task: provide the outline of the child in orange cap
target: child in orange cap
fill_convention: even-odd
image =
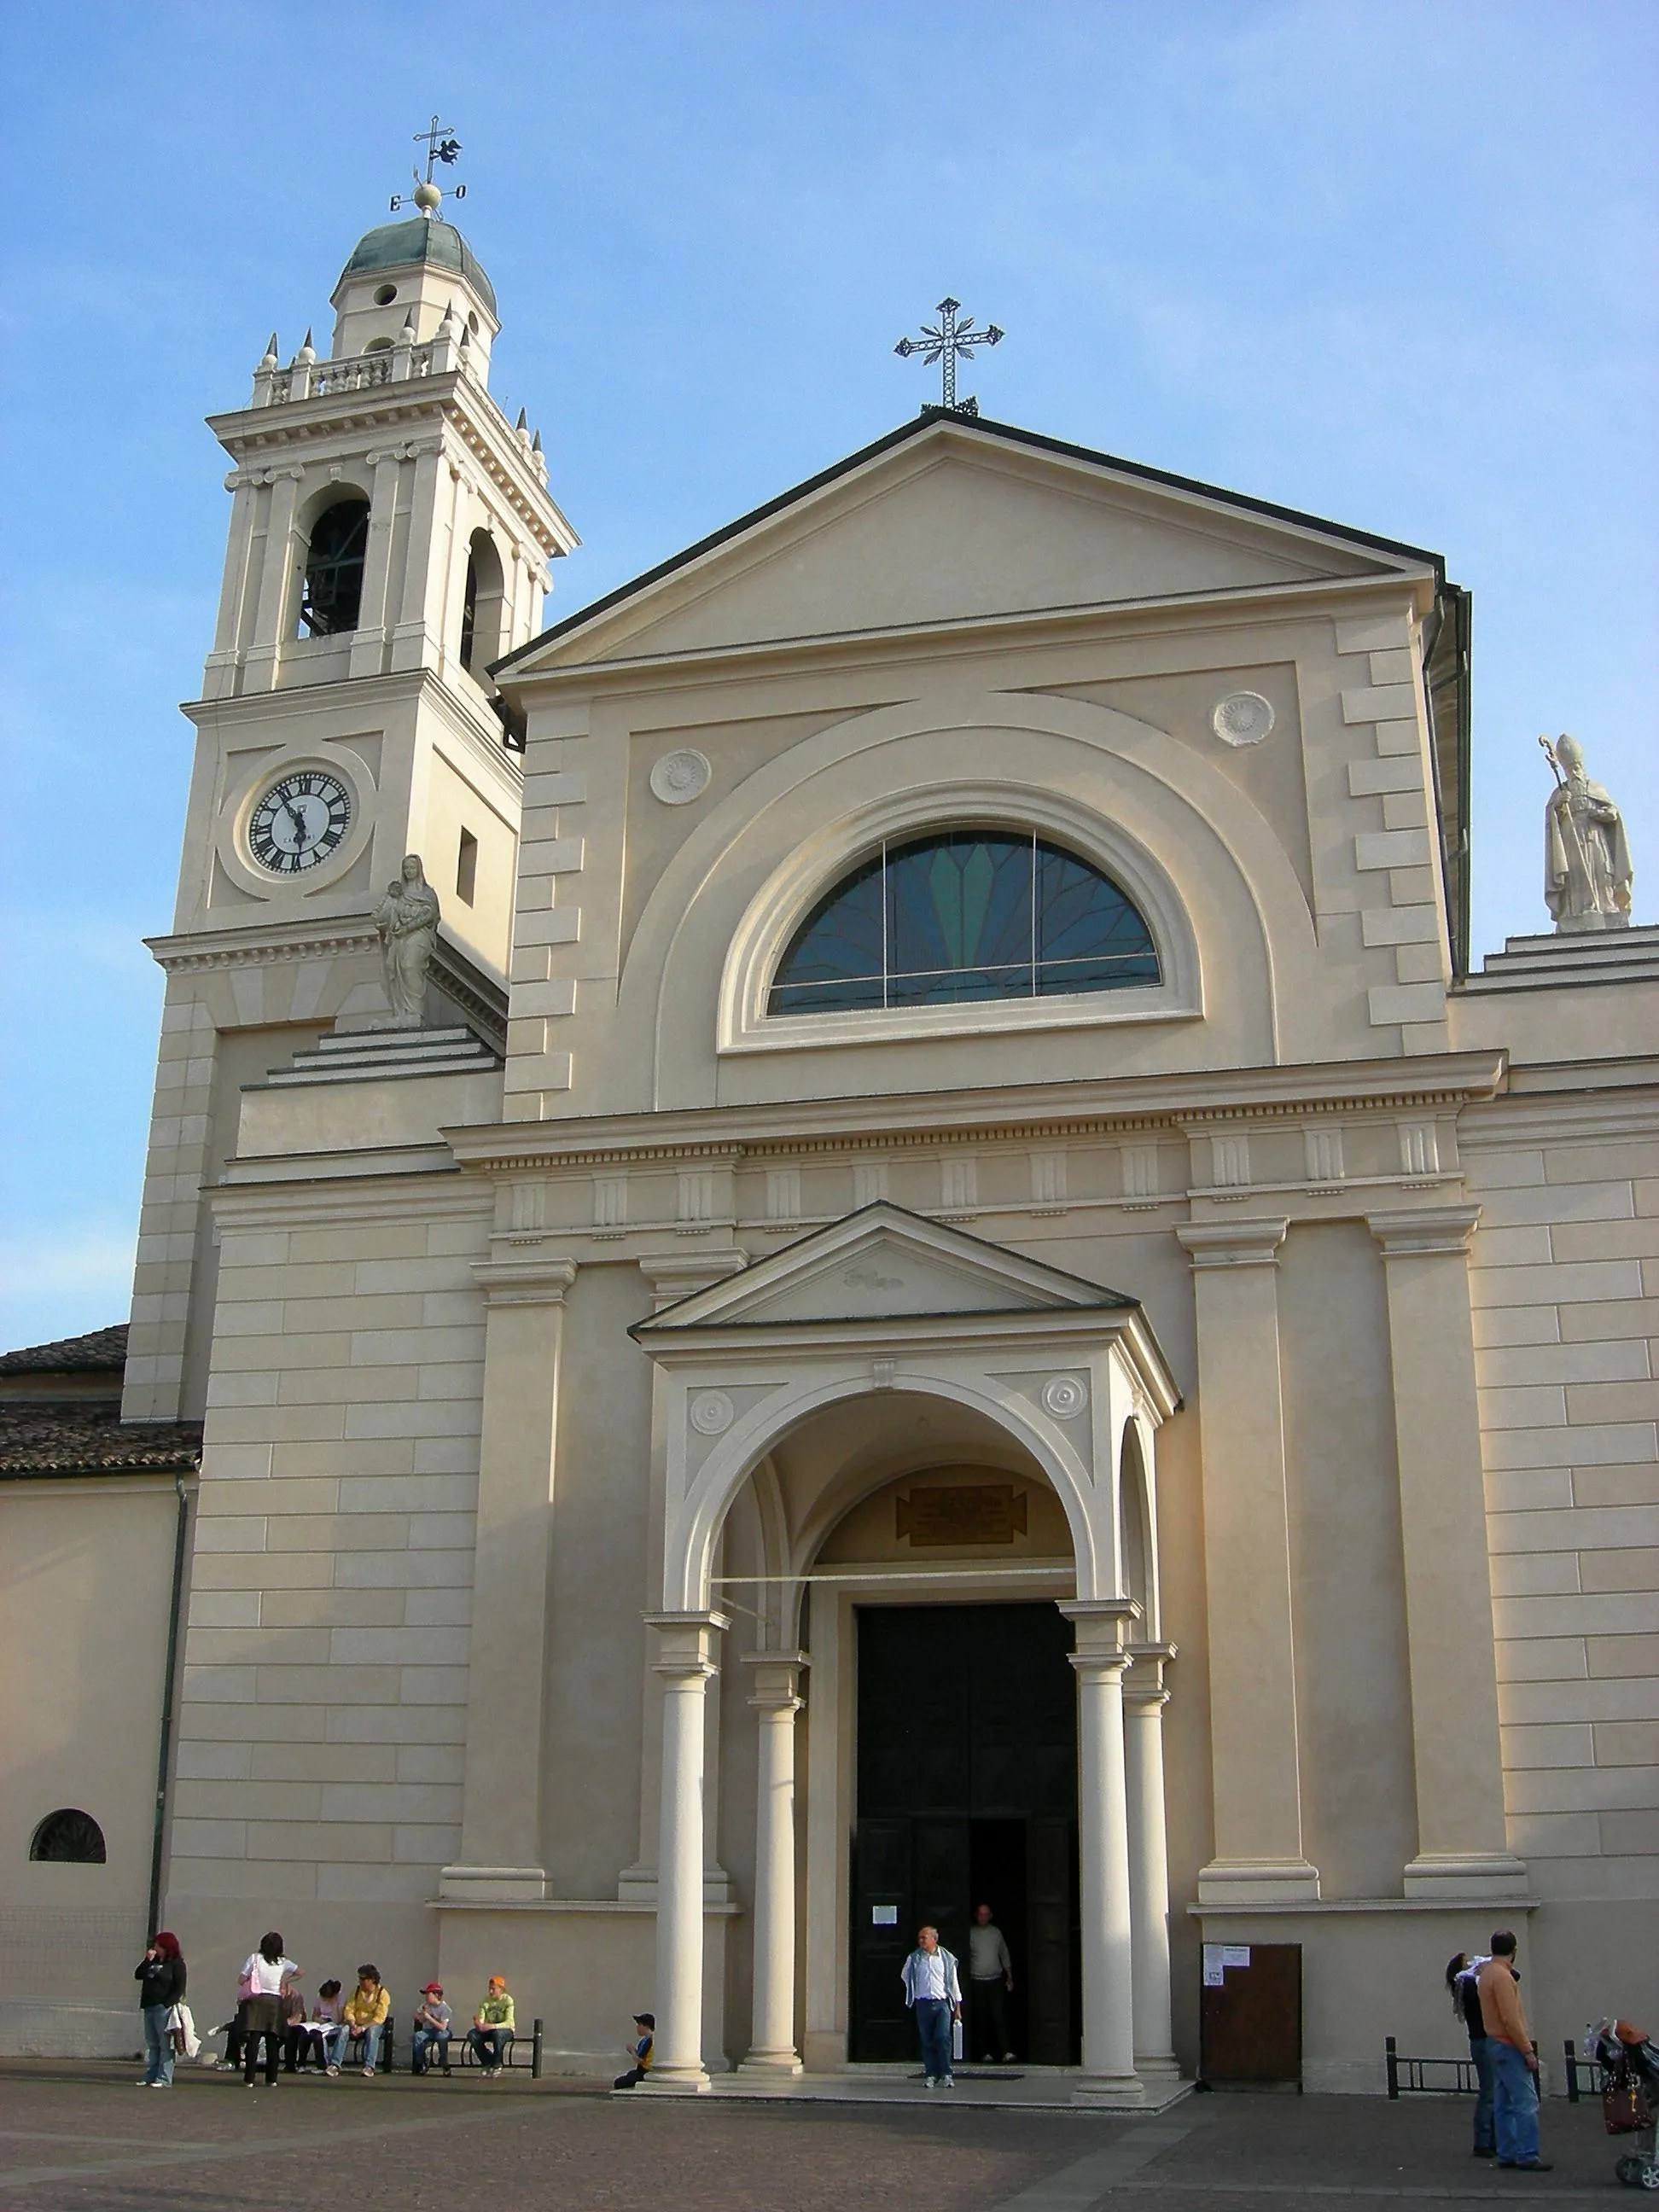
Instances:
[[[491,1976],[489,1981],[487,1995],[474,2016],[468,2039],[477,2059],[487,2077],[500,2075],[514,2038],[514,2004],[503,1977]]]

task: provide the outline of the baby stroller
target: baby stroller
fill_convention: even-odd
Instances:
[[[1659,2048],[1638,2027],[1626,2021],[1604,2019],[1587,2031],[1583,2048],[1585,2057],[1599,2064],[1605,2125],[1609,2134],[1632,2136],[1635,2139],[1631,2151],[1616,2161],[1615,2174],[1621,2185],[1659,2191],[1659,2154],[1656,2154],[1656,2102],[1659,2100]]]

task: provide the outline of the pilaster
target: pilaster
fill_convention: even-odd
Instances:
[[[1386,1283],[1405,1584],[1418,1822],[1418,1852],[1403,1873],[1407,1897],[1524,1895],[1527,1869],[1507,1848],[1484,1486],[1467,1251],[1480,1212],[1475,1206],[1451,1206],[1394,1211],[1367,1217],[1382,1253]]]
[[[547,1889],[540,1849],[546,1626],[564,1304],[578,1268],[568,1258],[481,1261],[472,1272],[486,1303],[485,1354],[472,1632],[470,1660],[461,1862],[443,1870],[441,1893],[445,1898],[538,1902]]]
[[[1286,1476],[1276,1284],[1277,1255],[1290,1224],[1273,1216],[1176,1228],[1193,1270],[1196,1313],[1211,1697],[1214,1856],[1199,1875],[1200,1901],[1243,1905],[1317,1898],[1319,1877],[1303,1850]]]

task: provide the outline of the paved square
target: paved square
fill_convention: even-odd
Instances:
[[[300,2079],[248,2091],[228,2074],[185,2072],[171,2094],[135,2091],[129,2069],[13,2060],[0,2067],[0,2212],[236,2212],[278,2204],[294,2212],[390,2205],[422,2212],[829,2212],[889,2206],[913,2212],[1267,2212],[1277,2205],[1321,2212],[1328,2203],[1586,2206],[1624,2202],[1612,2174],[1618,2146],[1601,2132],[1599,2106],[1549,2106],[1544,2125],[1550,2176],[1508,2174],[1469,2157],[1468,2102],[1225,2095],[1195,2097],[1144,2121],[1050,2112],[991,2111],[931,2098],[872,2106],[611,2098],[596,2084]]]

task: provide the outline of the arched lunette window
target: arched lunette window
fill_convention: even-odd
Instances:
[[[37,1826],[31,1841],[29,1857],[33,1861],[105,1864],[106,1857],[105,1838],[100,1827],[93,1817],[78,1808],[61,1808],[47,1815]]]
[[[1140,913],[1118,887],[1091,864],[1030,832],[968,830],[891,842],[822,899],[793,936],[770,988],[768,1011],[774,1015],[921,1006],[966,1001],[1035,998],[1158,985],[1162,979],[1157,951]]]
[[[353,496],[327,507],[315,520],[307,557],[301,609],[301,623],[310,637],[354,632],[358,624],[370,512],[368,501]]]

